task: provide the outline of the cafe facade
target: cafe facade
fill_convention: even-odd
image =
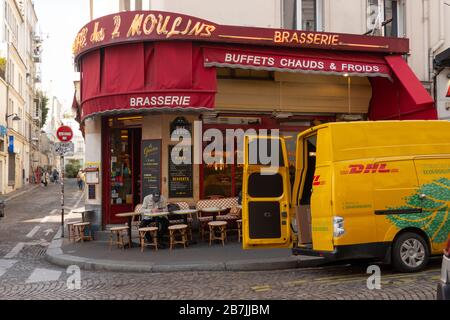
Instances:
[[[171,202],[183,201],[194,204],[200,199],[238,196],[242,182],[242,165],[237,161],[228,164],[228,149],[214,151],[221,160],[212,164],[194,161],[190,164],[174,162],[171,156],[179,143],[171,138],[174,131],[189,132],[194,143],[188,157],[201,158],[209,143],[205,137],[210,128],[225,134],[228,130],[277,130],[286,138],[290,160],[294,161],[295,135],[313,125],[329,121],[419,119],[437,119],[437,113],[433,100],[404,60],[409,51],[408,39],[220,25],[198,18],[175,13],[151,11],[129,11],[106,16],[92,21],[82,28],[76,37],[73,47],[75,61],[81,76],[79,88],[74,106],[85,137],[87,182],[86,206],[96,211],[96,225],[100,228],[106,225],[124,222],[115,217],[116,213],[133,211],[146,195],[158,190]],[[238,140],[225,141],[237,146]]]

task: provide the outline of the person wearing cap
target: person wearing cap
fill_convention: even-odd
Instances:
[[[167,217],[149,217],[144,215],[144,209],[149,209],[153,212],[164,211],[168,211],[166,200],[164,196],[157,191],[152,194],[146,196],[143,201],[142,208],[142,217],[140,227],[146,227],[153,223],[157,223],[158,229],[158,233],[159,247],[165,248],[167,246],[163,242],[163,235],[166,234],[169,226],[169,222]],[[148,242],[152,241],[150,233],[146,233],[146,238]]]

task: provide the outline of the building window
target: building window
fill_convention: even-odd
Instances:
[[[323,0],[283,0],[283,27],[287,29],[291,29],[311,31],[322,31],[322,4]]]
[[[400,0],[368,0],[367,5],[367,34],[370,35],[392,37],[404,37],[404,2]]]

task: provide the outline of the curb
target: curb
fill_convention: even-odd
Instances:
[[[203,271],[267,271],[302,268],[316,267],[326,263],[322,258],[308,258],[303,260],[297,257],[274,258],[256,261],[254,260],[242,260],[226,262],[216,262],[192,263],[169,265],[156,265],[153,263],[147,263],[132,261],[102,260],[87,258],[64,254],[61,248],[63,241],[60,237],[61,230],[59,230],[52,241],[46,252],[45,259],[51,263],[63,267],[67,267],[73,265],[77,265],[80,269],[94,271],[129,272],[163,273],[170,272]]]

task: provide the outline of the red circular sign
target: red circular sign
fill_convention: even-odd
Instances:
[[[62,142],[67,142],[71,141],[72,137],[73,137],[73,133],[72,129],[68,126],[63,126],[59,127],[56,134],[58,139]]]

